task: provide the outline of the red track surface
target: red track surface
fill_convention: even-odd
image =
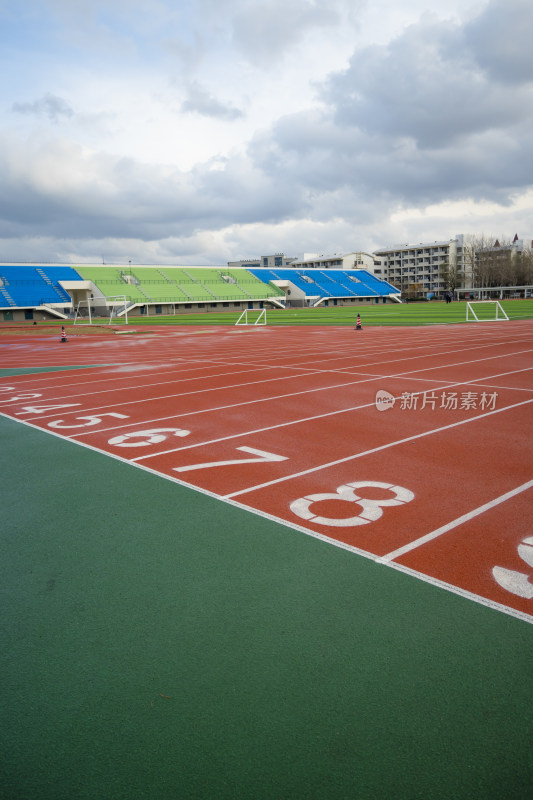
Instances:
[[[105,364],[80,370],[11,377],[0,379],[0,410],[3,414],[113,455],[269,516],[310,533],[533,622],[533,542],[530,515],[533,487],[531,457],[533,394],[533,322],[509,322],[427,328],[397,329],[252,328],[178,329],[102,339],[80,336],[60,345],[57,336],[0,339],[3,367]],[[395,400],[387,410],[377,410],[376,393],[385,391]]]

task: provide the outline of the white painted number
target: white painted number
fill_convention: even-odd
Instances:
[[[1,402],[15,403],[15,402],[27,400],[42,397],[42,393],[28,393],[23,394],[9,398],[10,399],[4,398]]]
[[[299,517],[317,524],[335,527],[348,527],[367,524],[380,518],[383,513],[383,507],[398,506],[414,500],[414,493],[409,490],[399,486],[375,481],[356,481],[337,488],[336,492],[312,494],[294,501],[290,504],[291,510]],[[354,503],[362,508],[362,513],[346,518],[316,516],[311,510],[312,504],[326,500],[333,500]],[[389,499],[377,500],[362,497],[353,490],[368,487],[383,489],[392,493],[394,497]]]
[[[149,430],[129,432],[113,437],[108,440],[108,444],[120,447],[135,447],[161,443],[167,439],[168,435],[179,437],[184,437],[190,434],[190,431],[184,429],[168,428],[158,428]]]
[[[41,414],[54,410],[67,408],[78,407],[82,404],[79,403],[72,404],[67,404],[49,405],[37,407],[38,406],[24,406],[22,411],[16,412],[17,415],[28,414]]]
[[[495,566],[492,571],[494,578],[501,587],[516,595],[526,599],[533,599],[533,585],[527,573],[522,573],[497,566]],[[533,567],[533,537],[527,537],[518,547],[518,553],[520,557],[528,566]]]
[[[83,420],[89,420],[81,424],[62,424],[64,420],[58,420],[48,423],[48,427],[56,429],[78,428],[94,426],[100,423],[105,416],[118,418],[121,419],[125,419],[129,416],[113,412],[106,412],[98,416],[94,415],[80,416],[74,419]]]
[[[245,446],[236,448],[236,449],[245,452],[253,454],[258,457],[252,458],[245,458],[230,460],[212,462],[208,462],[175,468],[174,471],[180,472],[184,472],[206,468],[250,463],[277,462],[287,460],[287,457],[282,456]]]

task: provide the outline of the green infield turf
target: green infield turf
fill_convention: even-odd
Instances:
[[[349,306],[323,306],[316,308],[266,309],[266,321],[269,326],[297,325],[354,326],[359,313],[363,327],[378,326],[409,326],[465,323],[475,326],[476,322],[467,322],[467,304],[461,300],[448,304],[437,302],[427,302],[364,304]],[[202,312],[179,314],[136,315],[128,313],[128,326],[123,317],[114,319],[112,327],[95,316],[93,323],[95,329],[113,331],[118,325],[127,331],[129,326],[143,327],[157,325],[235,325],[243,311],[206,310]],[[533,319],[533,299],[523,300],[503,300],[501,305],[510,320]],[[72,325],[71,321],[50,320],[39,323],[39,328],[30,332],[40,334],[48,328],[57,328],[58,324]],[[494,305],[482,307],[476,305],[476,313],[482,322],[494,317]],[[248,323],[253,324],[262,310],[248,310]],[[89,326],[79,324],[79,332],[85,332]]]
[[[437,302],[370,304],[294,309],[266,309],[267,325],[320,325],[351,326],[355,325],[357,314],[361,314],[362,326],[399,326],[466,323],[466,302],[460,301],[449,304]],[[203,313],[179,314],[180,315],[130,316],[129,321],[137,326],[158,324],[185,325],[198,324],[235,325],[242,312],[233,312],[210,311]],[[509,319],[533,319],[533,300],[510,300],[500,302]],[[488,320],[494,312],[494,306],[487,305],[477,314]],[[249,322],[253,322],[259,314],[259,310],[249,311]]]
[[[0,417],[2,486],[0,664],[2,702],[0,792],[6,800],[249,800],[525,800],[533,784],[532,628],[527,624],[288,528],[73,443]]]

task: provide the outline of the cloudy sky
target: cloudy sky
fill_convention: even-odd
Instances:
[[[456,233],[533,237],[533,2],[525,0],[0,0],[1,74],[0,99],[0,261],[126,262],[173,264],[214,264],[278,251],[293,255],[373,250],[386,245],[452,238]]]

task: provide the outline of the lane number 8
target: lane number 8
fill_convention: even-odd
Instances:
[[[291,510],[300,518],[321,525],[336,527],[346,527],[366,524],[376,520],[382,516],[384,507],[403,505],[413,500],[415,495],[408,489],[395,485],[374,481],[357,481],[337,487],[336,492],[312,494],[294,501],[290,505]],[[327,517],[315,515],[310,508],[313,504],[325,500],[337,500],[354,503],[362,508],[361,514],[346,518]],[[395,496],[387,499],[370,499],[361,496],[354,491],[365,487],[380,488],[390,492]]]

